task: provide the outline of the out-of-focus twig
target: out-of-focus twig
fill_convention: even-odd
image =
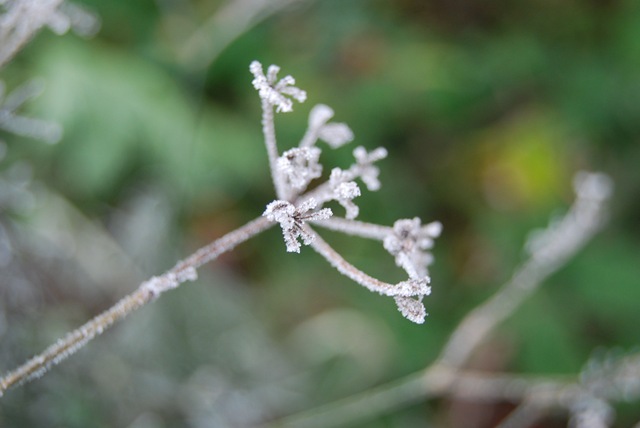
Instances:
[[[547,409],[542,408],[538,403],[533,403],[528,399],[519,405],[495,427],[498,428],[521,428],[531,426],[540,418],[542,413]]]
[[[209,66],[221,52],[242,34],[254,26],[281,10],[291,5],[306,0],[230,0],[194,32],[181,47],[180,57],[182,62],[193,70],[202,70]]]
[[[92,36],[99,28],[99,19],[92,13],[79,6],[67,3],[63,0],[0,0],[0,6],[5,10],[0,15],[0,68],[9,62],[42,28],[46,26],[56,33],[61,34],[65,33],[72,28],[82,36]]]
[[[611,180],[605,174],[593,173],[577,173],[574,183],[577,198],[566,215],[529,239],[527,246],[530,256],[513,275],[490,299],[473,310],[461,321],[450,337],[436,361],[424,370],[399,380],[325,406],[295,415],[278,422],[273,426],[320,427],[337,426],[356,421],[365,420],[431,397],[452,393],[478,398],[524,399],[533,400],[534,389],[520,382],[505,382],[506,378],[494,374],[480,382],[469,377],[463,378],[456,374],[477,348],[489,335],[497,325],[508,317],[551,275],[582,249],[603,225],[607,216],[607,202],[612,190]],[[559,385],[553,384],[553,391],[560,390]],[[540,395],[539,401],[544,401],[544,395]]]
[[[510,280],[487,301],[469,313],[458,326],[450,337],[439,358],[440,363],[458,367],[468,360],[471,354],[498,324],[508,317],[552,274],[567,263],[595,234],[602,226],[607,214],[604,202],[608,199],[611,193],[611,183],[609,178],[602,174],[579,173],[576,177],[574,185],[577,198],[567,214],[560,220],[551,224],[547,229],[534,234],[527,244],[530,257],[513,275]]]

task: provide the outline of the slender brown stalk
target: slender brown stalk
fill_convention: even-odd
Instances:
[[[196,269],[206,263],[212,260],[273,225],[269,220],[263,217],[259,217],[202,248],[187,258],[177,263],[172,269],[157,277],[152,278],[144,282],[132,293],[123,298],[113,306],[62,338],[46,349],[0,379],[0,397],[9,388],[39,377],[45,373],[48,369],[57,364],[81,348],[94,338],[128,315],[156,298],[163,292],[175,288],[184,282],[197,279]]]

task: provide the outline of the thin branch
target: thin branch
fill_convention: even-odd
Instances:
[[[354,236],[383,241],[389,234],[393,233],[393,228],[388,226],[383,226],[375,224],[354,220],[350,220],[338,217],[332,217],[332,218],[320,221],[315,221],[312,223],[324,228]]]
[[[282,200],[286,200],[285,187],[280,172],[277,166],[277,160],[279,156],[274,124],[274,106],[264,99],[262,101],[262,126],[272,178],[277,198]]]
[[[539,420],[546,409],[542,408],[539,404],[533,404],[530,400],[526,400],[519,405],[498,424],[495,428],[525,428],[531,426]]]
[[[450,337],[439,357],[432,365],[402,379],[307,412],[284,419],[282,426],[311,427],[315,426],[330,427],[371,418],[376,415],[384,414],[418,401],[437,395],[453,387],[452,382],[457,379],[455,372],[466,363],[473,352],[489,335],[498,324],[512,314],[538,287],[546,278],[561,267],[582,248],[602,226],[606,217],[606,202],[611,193],[611,181],[603,174],[589,174],[583,173],[578,175],[575,183],[577,200],[563,219],[553,224],[540,234],[531,246],[531,257],[515,272],[510,281],[501,287],[494,296],[467,315],[460,323]],[[502,391],[505,398],[522,396],[514,386]],[[484,389],[478,394],[478,398],[492,396]],[[507,384],[497,381],[493,387],[504,388]],[[491,386],[484,381],[483,388]],[[469,394],[467,389],[459,388]],[[332,251],[329,246],[328,255]]]
[[[341,256],[325,241],[312,230],[307,224],[302,227],[315,237],[310,245],[321,255],[335,268],[341,273],[356,282],[362,285],[371,291],[387,296],[398,296],[407,297],[421,295],[428,295],[430,292],[427,279],[419,280],[410,280],[402,282],[398,284],[392,284],[381,281],[374,278],[361,271],[349,263]]]
[[[487,402],[503,401],[516,402],[525,400],[539,407],[568,407],[580,394],[580,389],[575,382],[575,377],[567,377],[525,376],[467,371],[461,372],[442,365],[433,365],[423,373],[414,374],[380,387],[371,389],[359,395],[350,397],[297,415],[290,416],[266,425],[270,427],[325,428],[345,425],[350,422],[365,420],[373,415],[388,413],[400,407],[415,403],[427,398],[449,396]]]
[[[80,349],[90,341],[117,322],[123,319],[129,314],[155,299],[164,292],[177,287],[182,283],[197,278],[196,269],[259,233],[265,230],[274,224],[264,217],[260,217],[227,234],[196,252],[176,265],[170,270],[158,277],[154,277],[144,282],[132,293],[122,299],[113,306],[75,330],[71,332],[43,351],[0,379],[0,397],[9,388],[39,377],[49,369]]]
[[[610,194],[611,189],[592,189],[598,185],[602,187],[611,186],[610,183],[603,184],[609,178],[596,174],[583,177],[586,183],[576,183],[576,192],[578,197],[566,215],[559,221],[552,224],[528,242],[531,256],[491,298],[473,310],[463,319],[450,337],[441,354],[439,360],[449,365],[460,367],[466,362],[474,350],[482,343],[498,324],[508,317],[549,277],[580,251],[601,228],[607,215],[605,203]]]

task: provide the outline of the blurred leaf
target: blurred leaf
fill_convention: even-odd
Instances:
[[[52,45],[41,58],[43,71],[49,78],[48,85],[49,89],[39,101],[41,108],[52,112],[65,127],[65,137],[60,146],[56,168],[61,181],[72,192],[86,196],[102,194],[115,188],[134,170],[134,177],[157,173],[168,185],[198,193],[209,187],[221,189],[229,192],[267,172],[258,125],[253,131],[232,115],[222,110],[203,107],[198,111],[198,102],[189,98],[184,88],[179,87],[173,78],[156,65],[107,48],[94,49],[65,40]]]

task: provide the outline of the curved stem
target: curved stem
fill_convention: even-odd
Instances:
[[[51,367],[56,365],[81,348],[94,338],[128,315],[156,298],[164,292],[174,288],[187,281],[196,279],[196,269],[273,225],[274,223],[263,217],[259,217],[202,248],[184,260],[179,262],[170,270],[158,277],[154,277],[144,282],[132,293],[123,298],[113,306],[62,338],[47,348],[40,354],[35,356],[0,379],[0,396],[9,388],[41,376]]]
[[[451,335],[436,361],[429,366],[402,379],[321,407],[286,418],[274,426],[287,426],[306,427],[319,426],[326,427],[342,425],[384,414],[418,401],[451,391],[461,369],[481,343],[485,341],[496,326],[507,318],[552,274],[560,268],[581,249],[582,249],[603,225],[606,217],[606,198],[598,199],[586,198],[579,194],[577,200],[561,221],[547,228],[543,233],[544,241],[532,252],[530,257],[492,297],[465,316]],[[495,382],[496,391],[507,397],[523,397],[514,391],[511,383]],[[322,241],[317,237],[312,246],[323,248]],[[541,395],[535,404],[544,404],[545,396]],[[324,251],[332,257],[335,252],[329,247]],[[340,267],[324,254],[340,272]],[[480,395],[487,393],[483,390]]]
[[[415,280],[404,281],[398,284],[392,284],[381,281],[368,275],[349,263],[307,225],[306,224],[302,227],[315,238],[310,245],[321,255],[335,268],[342,274],[365,287],[371,291],[387,296],[397,296],[408,297],[412,296],[425,295],[431,293],[427,284],[427,278],[421,281]]]

